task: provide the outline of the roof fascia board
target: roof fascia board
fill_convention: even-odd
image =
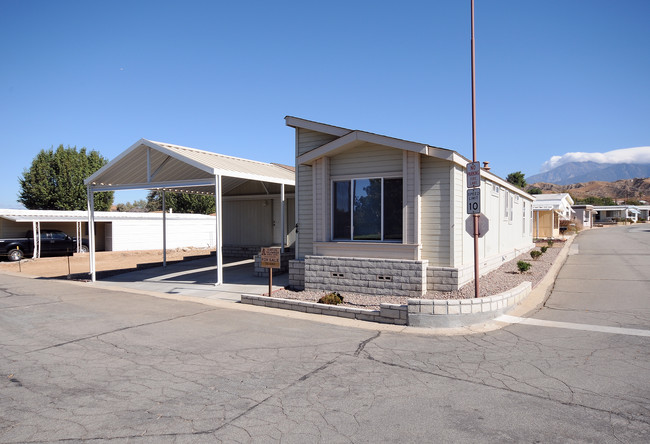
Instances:
[[[290,116],[285,116],[285,122],[286,126],[297,128],[301,128],[327,134],[334,135],[338,137],[341,137],[351,132],[352,130],[344,128],[334,126]]]
[[[361,131],[353,131],[333,141],[306,153],[297,158],[298,163],[303,164],[309,164],[318,159],[325,156],[330,156],[359,145],[363,143],[370,143],[399,149],[424,154],[428,153],[429,146],[417,143]]]
[[[103,191],[128,190],[143,189],[172,188],[194,187],[201,186],[215,186],[215,177],[198,180],[182,180],[162,182],[137,183],[120,185],[102,184],[90,184],[91,190],[96,192]]]
[[[235,172],[228,170],[221,170],[215,169],[213,174],[228,177],[244,179],[265,182],[278,184],[291,185],[295,185],[295,179],[284,178],[269,176],[252,174],[248,173]]]

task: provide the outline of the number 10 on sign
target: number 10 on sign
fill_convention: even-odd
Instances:
[[[480,205],[480,188],[473,189],[467,189],[467,214],[480,214],[481,210]]]

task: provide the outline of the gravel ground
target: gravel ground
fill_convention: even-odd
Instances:
[[[547,273],[555,261],[564,245],[563,241],[556,241],[553,247],[549,248],[539,259],[533,260],[528,252],[519,256],[480,278],[480,297],[494,295],[511,289],[525,281],[530,281],[534,288]],[[340,292],[344,299],[343,306],[371,309],[379,309],[380,303],[406,304],[409,297],[404,296],[370,295],[345,292]],[[422,299],[465,299],[474,297],[474,280],[459,289],[451,292],[431,291],[424,295]],[[273,297],[315,302],[328,292],[324,291],[300,291],[280,290],[272,294]],[[529,271],[520,274],[517,268],[518,260],[523,260],[531,264]],[[539,244],[538,248],[545,244]]]

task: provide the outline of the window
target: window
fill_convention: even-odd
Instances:
[[[402,214],[403,201],[402,192],[404,181],[400,178],[366,178],[333,182],[333,189],[332,240],[384,241],[402,241],[403,212]]]
[[[491,190],[492,194],[498,196],[500,191],[500,187],[497,184],[493,183],[492,186]]]
[[[522,207],[522,234],[525,235],[526,233],[526,212],[527,214],[526,207],[526,203],[524,200]]]

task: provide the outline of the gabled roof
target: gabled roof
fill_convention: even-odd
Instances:
[[[290,116],[285,116],[285,125],[298,129],[305,129],[337,137],[333,141],[313,149],[297,157],[296,163],[309,165],[321,157],[334,155],[364,143],[370,143],[418,153],[424,155],[452,162],[464,169],[470,161],[455,151],[421,143],[404,140],[359,130],[354,130]],[[481,177],[498,184],[512,192],[516,193],[530,199],[530,195],[487,170],[482,168]]]
[[[573,212],[570,205],[574,205],[574,201],[568,193],[561,193],[559,194],[540,194],[534,195],[535,199],[533,203],[533,210],[554,210],[564,212],[568,210]]]
[[[338,138],[329,143],[312,150],[298,157],[296,163],[305,164],[310,164],[314,161],[324,156],[330,156],[364,143],[371,143],[414,152],[454,162],[464,167],[469,160],[454,151],[426,144],[404,140],[359,130],[353,130],[334,126],[290,116],[285,117],[286,125],[295,128],[301,128],[332,135]]]
[[[278,165],[254,161],[176,145],[144,139],[142,138],[86,180],[84,184],[91,184],[96,191],[123,189],[149,189],[164,188],[213,194],[216,175],[222,176],[223,187],[224,191],[234,188],[249,180],[289,185],[295,185],[295,175],[288,169]]]

